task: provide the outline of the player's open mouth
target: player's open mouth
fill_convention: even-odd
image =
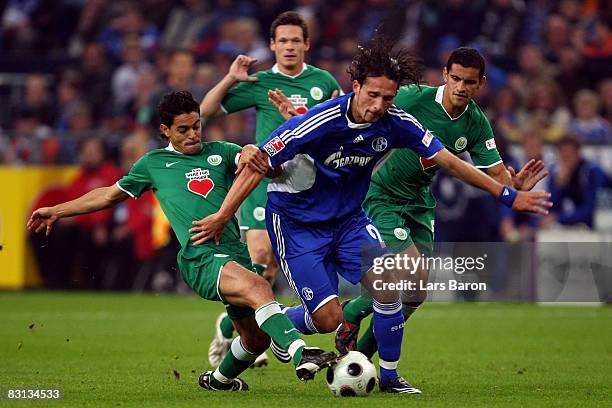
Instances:
[[[463,94],[454,94],[456,97],[464,99],[467,98],[467,95]]]

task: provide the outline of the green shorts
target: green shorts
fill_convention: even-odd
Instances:
[[[237,320],[254,314],[254,310],[247,307],[240,307],[229,304],[220,293],[218,288],[221,269],[227,262],[234,261],[243,266],[249,271],[260,274],[252,265],[246,245],[239,241],[231,245],[208,246],[208,245],[195,247],[190,245],[180,251],[177,257],[177,261],[184,281],[202,298],[213,301],[220,301],[226,305],[227,312],[231,319]]]
[[[268,179],[264,179],[251,193],[245,200],[241,206],[239,214],[240,228],[242,230],[247,230],[251,229],[256,230],[266,230],[265,215],[265,210],[267,199],[267,186],[269,182]]]
[[[434,209],[415,205],[405,201],[401,202],[391,199],[387,196],[369,193],[364,202],[363,207],[378,229],[388,248],[395,253],[400,253],[414,243],[420,253],[430,257],[433,251],[434,227]]]

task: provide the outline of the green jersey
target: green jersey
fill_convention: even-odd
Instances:
[[[268,91],[278,88],[288,97],[299,114],[305,113],[310,107],[329,99],[334,91],[341,92],[340,86],[332,75],[328,72],[305,63],[302,72],[295,76],[289,76],[279,71],[277,65],[268,70],[258,72],[252,75],[260,80],[253,82],[241,82],[231,89],[223,99],[221,106],[224,112],[231,113],[254,107],[256,108],[256,142],[261,143],[277,128],[286,121],[273,104],[268,101]]]
[[[180,243],[183,252],[188,245],[190,236],[189,230],[194,220],[198,220],[218,211],[232,184],[241,146],[226,142],[202,142],[200,153],[192,155],[185,155],[174,150],[171,145],[164,149],[158,149],[148,152],[135,163],[128,174],[117,182],[118,187],[132,197],[136,198],[148,190],[153,190]],[[224,229],[220,244],[231,244],[241,241],[237,221],[234,216]],[[210,241],[203,245],[216,245]]]
[[[487,168],[503,162],[497,150],[491,126],[485,115],[472,99],[463,113],[457,118],[451,118],[442,105],[442,98],[445,86],[435,87],[411,85],[401,87],[395,99],[395,105],[409,113],[436,136],[451,153],[456,154],[468,151],[476,167]],[[399,199],[418,198],[425,201],[426,206],[432,207],[436,204],[428,189],[439,167],[431,160],[421,157],[412,149],[398,149],[381,165],[373,176],[370,191],[383,192]]]

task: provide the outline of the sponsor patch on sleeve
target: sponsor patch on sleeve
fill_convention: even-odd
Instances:
[[[426,131],[426,132],[423,138],[422,139],[422,143],[427,147],[429,147],[433,139],[433,135],[430,131]]]
[[[275,155],[281,151],[285,148],[285,145],[281,139],[277,136],[264,145],[264,149],[268,154],[271,157]]]
[[[492,150],[496,148],[496,144],[494,138],[492,138],[487,140],[486,141],[485,143],[487,150]]]

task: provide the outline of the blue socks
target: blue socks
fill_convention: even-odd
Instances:
[[[298,331],[305,335],[313,334],[317,332],[316,328],[309,313],[305,309],[303,305],[286,308],[282,311],[291,321]]]
[[[380,380],[381,384],[387,383],[398,377],[397,367],[401,352],[401,347],[405,322],[402,310],[402,305],[400,301],[389,304],[384,304],[374,301],[373,330],[378,345],[380,372]]]

